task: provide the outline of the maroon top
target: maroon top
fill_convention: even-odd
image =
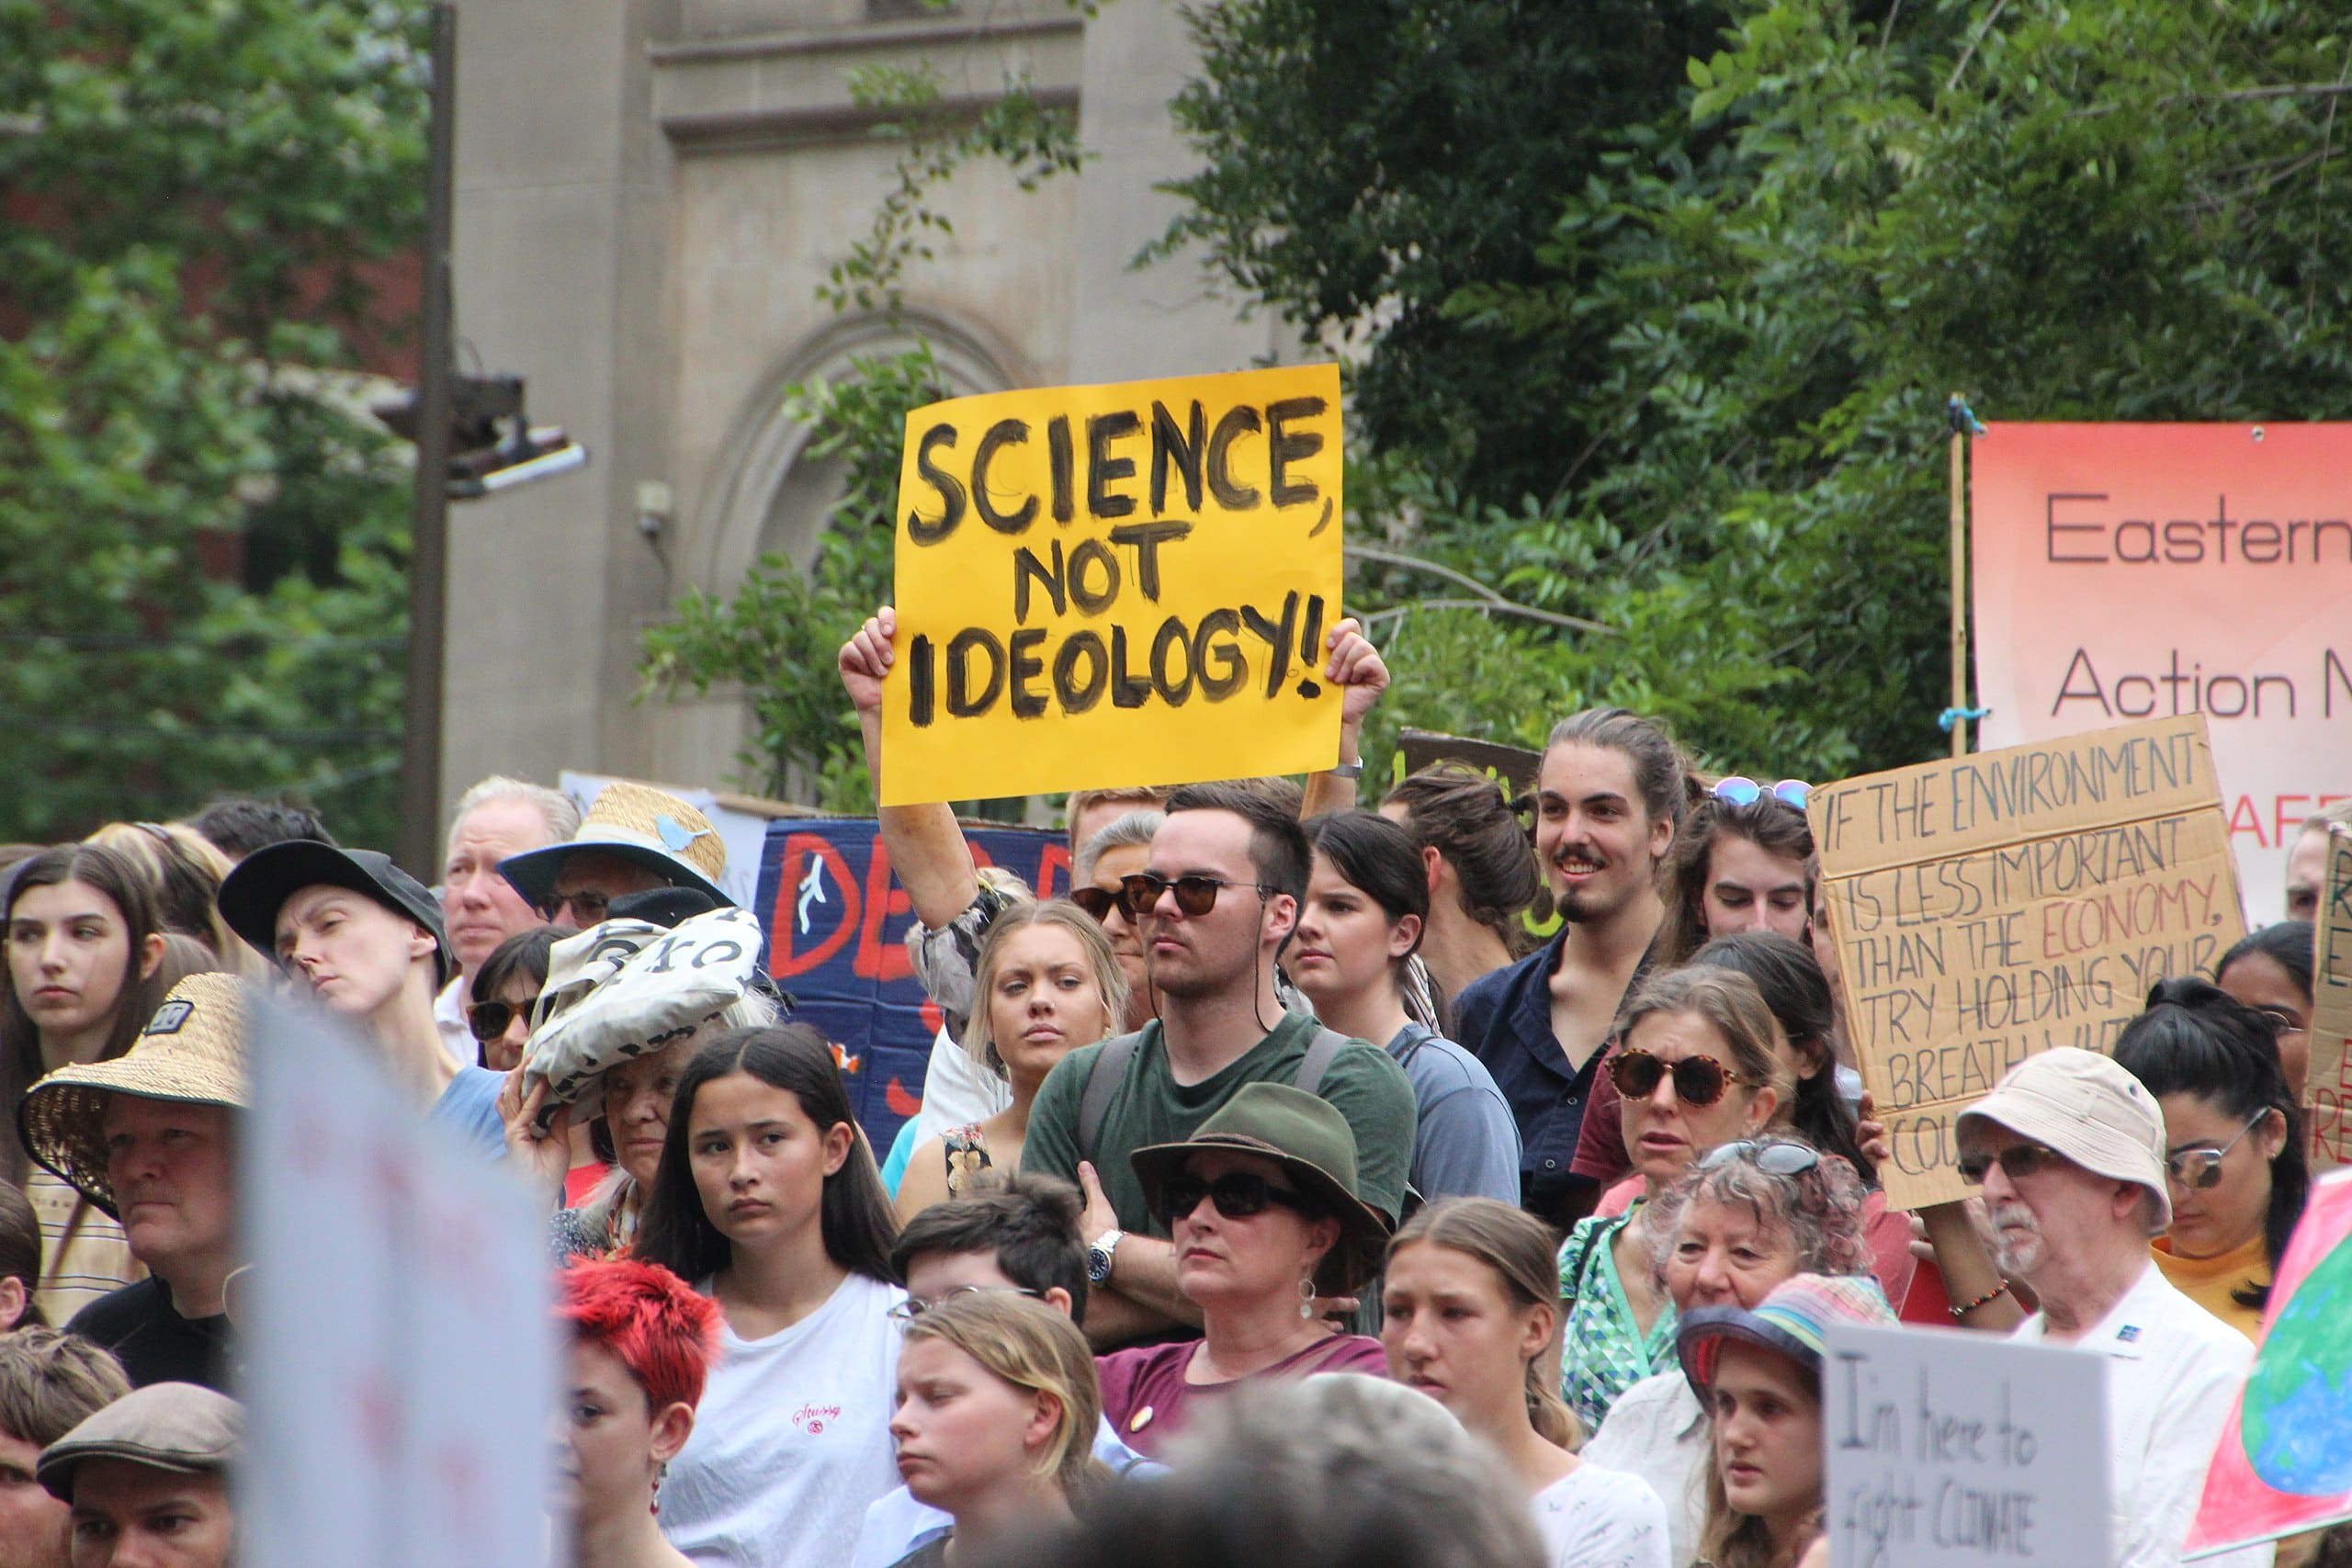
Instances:
[[[1222,1383],[1193,1384],[1184,1381],[1187,1367],[1203,1342],[1190,1340],[1124,1349],[1098,1358],[1104,1416],[1120,1439],[1146,1457],[1159,1458],[1165,1438],[1182,1430],[1194,1407],[1258,1380],[1301,1378],[1326,1371],[1359,1372],[1386,1378],[1388,1366],[1378,1339],[1342,1334],[1322,1340],[1258,1372]]]

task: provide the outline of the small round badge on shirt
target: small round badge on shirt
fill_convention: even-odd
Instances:
[[[1138,1432],[1150,1424],[1154,1417],[1155,1410],[1150,1406],[1145,1406],[1138,1410],[1129,1423],[1129,1432]]]

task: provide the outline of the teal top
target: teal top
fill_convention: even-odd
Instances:
[[[1589,1432],[1596,1430],[1616,1399],[1640,1380],[1677,1366],[1675,1345],[1677,1317],[1671,1303],[1664,1303],[1646,1337],[1640,1333],[1613,1258],[1613,1243],[1634,1216],[1632,1212],[1621,1215],[1589,1218],[1578,1223],[1559,1251],[1560,1290],[1566,1305],[1561,1394]]]

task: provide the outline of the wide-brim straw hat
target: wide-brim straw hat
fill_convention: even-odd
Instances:
[[[608,784],[595,799],[571,840],[503,858],[497,868],[532,908],[545,908],[564,859],[577,851],[595,851],[640,866],[677,885],[697,887],[727,906],[736,902],[718,886],[728,868],[724,840],[704,814],[675,795],[639,784],[624,782]]]
[[[31,1158],[77,1190],[109,1216],[119,1218],[108,1171],[102,1122],[109,1100],[114,1095],[242,1110],[250,1104],[246,1066],[250,1035],[251,984],[230,973],[203,973],[187,976],[176,985],[125,1055],[112,1060],[65,1066],[43,1077],[27,1093],[17,1112],[20,1138]]]
[[[1979,1117],[2041,1144],[2096,1175],[2144,1187],[2154,1198],[2149,1235],[2161,1235],[2171,1227],[2166,1127],[2154,1096],[2126,1069],[2104,1055],[2070,1046],[2047,1049],[2013,1067],[1985,1098],[1966,1108],[1955,1123],[1956,1133]]]
[[[1284,1083],[1246,1083],[1186,1141],[1136,1148],[1129,1157],[1155,1219],[1167,1223],[1160,1212],[1160,1185],[1180,1173],[1192,1155],[1206,1152],[1240,1152],[1268,1159],[1282,1168],[1288,1180],[1304,1195],[1340,1222],[1343,1234],[1317,1274],[1325,1289],[1340,1294],[1379,1273],[1394,1226],[1385,1214],[1362,1199],[1358,1187],[1356,1140],[1342,1113],[1322,1099]]]

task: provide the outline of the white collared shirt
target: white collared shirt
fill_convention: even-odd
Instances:
[[[2110,1357],[2108,1402],[2113,1551],[2116,1568],[2176,1568],[2199,1506],[2210,1461],[2251,1365],[2254,1348],[2244,1337],[2171,1285],[2151,1261],[2111,1312],[2073,1346]],[[2274,1551],[2266,1544],[2199,1560],[2216,1568],[2270,1568]],[[2046,1341],[2046,1318],[2038,1312],[2017,1329],[2015,1339],[2037,1343]]]

